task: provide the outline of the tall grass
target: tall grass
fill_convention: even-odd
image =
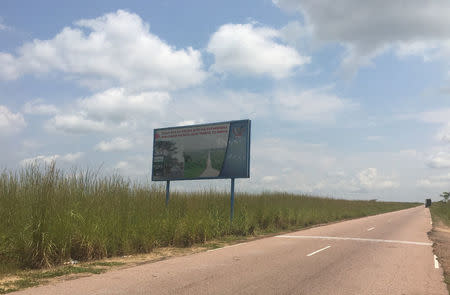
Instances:
[[[450,226],[450,202],[445,202],[442,201],[438,202],[433,202],[432,206],[430,208],[431,213],[434,218],[437,218],[443,222],[448,226]]]
[[[229,193],[215,191],[183,192],[172,192],[169,207],[165,206],[165,192],[161,187],[135,184],[119,176],[101,177],[91,171],[64,173],[53,165],[44,167],[30,166],[19,171],[4,171],[0,176],[0,272],[20,268],[41,268],[60,264],[69,259],[87,260],[133,253],[151,252],[155,247],[172,246],[184,247],[229,235],[247,236],[259,233],[298,228],[314,224],[396,210],[410,207],[415,204],[339,200],[284,193],[236,194],[235,217],[231,224],[229,218]]]

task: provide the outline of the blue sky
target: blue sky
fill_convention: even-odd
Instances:
[[[17,169],[33,162],[44,163],[55,160],[61,168],[101,168],[106,173],[119,173],[139,182],[150,178],[153,128],[250,118],[252,122],[251,178],[238,180],[236,190],[253,192],[276,190],[355,199],[369,199],[421,201],[428,195],[436,199],[450,184],[450,18],[450,2],[445,0],[404,2],[383,0],[367,3],[357,0],[345,0],[338,4],[330,0],[264,0],[260,1],[129,1],[79,1],[75,3],[56,1],[1,1],[0,9],[0,167],[7,169]],[[172,187],[179,190],[205,188],[228,189],[229,181],[177,181]]]

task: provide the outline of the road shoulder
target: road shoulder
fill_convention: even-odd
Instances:
[[[432,230],[428,233],[430,238],[433,242],[433,249],[434,253],[437,257],[440,265],[443,268],[444,272],[445,281],[447,285],[447,288],[450,295],[450,227],[445,225],[444,223],[438,220],[434,221]]]

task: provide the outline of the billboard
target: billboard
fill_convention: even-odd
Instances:
[[[250,120],[235,121],[156,129],[154,131],[153,156],[152,181],[180,180],[207,179],[236,178],[250,178],[250,132],[251,124]]]

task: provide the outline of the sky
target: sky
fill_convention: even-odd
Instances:
[[[423,201],[427,196],[437,201],[441,192],[450,190],[450,2],[446,0],[380,0],[376,1],[342,0],[338,2],[330,0],[190,1],[42,1],[2,0],[0,4],[0,169],[17,170],[33,163],[44,165],[54,160],[60,169],[99,169],[106,174],[120,174],[134,181],[147,182],[151,177],[152,135],[155,128],[245,119],[252,119],[251,158],[251,178],[236,180],[236,192],[282,191],[352,199],[375,199],[391,201]],[[230,180],[176,181],[170,187],[176,190],[208,189],[229,190]]]

